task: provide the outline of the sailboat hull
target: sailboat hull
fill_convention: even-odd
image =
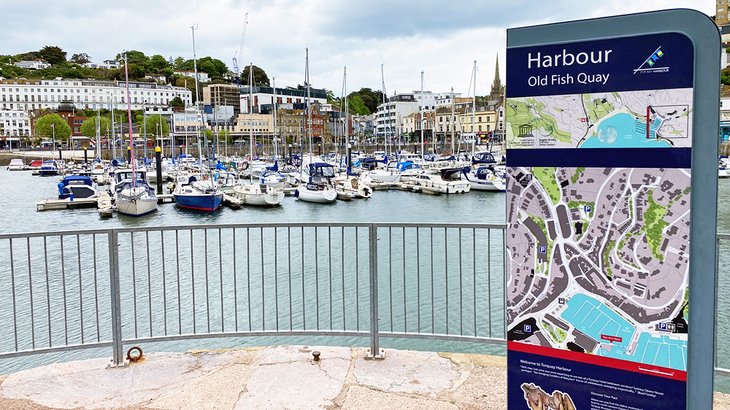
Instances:
[[[336,201],[337,197],[337,192],[333,189],[315,190],[311,190],[300,186],[295,192],[295,196],[300,200],[307,202],[318,203],[332,203]]]
[[[117,212],[121,214],[132,216],[141,216],[156,211],[157,207],[157,198],[138,198],[136,199],[118,199],[116,202]]]
[[[215,194],[197,194],[193,195],[179,194],[174,195],[177,206],[187,209],[210,212],[217,210],[221,206],[223,198],[223,193],[217,193]]]

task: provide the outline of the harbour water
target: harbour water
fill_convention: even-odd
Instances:
[[[377,191],[371,199],[322,205],[299,202],[288,196],[280,208],[244,208],[239,210],[223,209],[210,215],[185,211],[171,204],[161,205],[155,214],[139,218],[129,218],[116,215],[110,219],[100,219],[95,209],[88,209],[36,212],[34,202],[53,197],[56,191],[57,178],[44,178],[32,176],[29,172],[9,172],[3,169],[0,173],[0,214],[5,222],[0,225],[0,233],[67,231],[90,229],[169,226],[182,225],[278,222],[276,223],[396,222],[444,223],[451,222],[504,224],[505,197],[501,193],[474,192],[464,195],[441,196],[421,195],[400,191]],[[725,342],[730,336],[730,278],[726,277],[730,262],[730,243],[721,245],[719,302],[717,322],[719,367],[730,367],[730,343]],[[724,205],[730,202],[730,180],[719,180],[718,232],[730,232],[730,207]],[[428,349],[430,343],[405,339],[398,341],[394,347]],[[221,341],[203,341],[178,345],[178,347],[217,347]],[[83,357],[88,354],[105,356],[109,354],[108,349],[102,349],[97,352],[82,352],[74,357]],[[272,339],[266,344],[295,343],[294,338],[283,341]],[[5,370],[26,367],[17,360]],[[478,346],[461,350],[482,351]],[[405,298],[396,294],[396,298]]]

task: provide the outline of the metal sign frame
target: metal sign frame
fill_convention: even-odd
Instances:
[[[715,298],[706,296],[716,294],[716,278],[714,273],[717,267],[716,248],[717,214],[717,172],[720,86],[718,69],[720,65],[720,35],[716,26],[709,17],[695,10],[682,9],[660,11],[509,29],[507,31],[507,47],[540,46],[561,43],[670,32],[685,34],[694,44],[694,70],[692,140],[691,220],[689,281],[690,295],[690,317],[687,376],[687,409],[712,409],[713,399],[715,335],[715,321],[705,320],[715,314]]]

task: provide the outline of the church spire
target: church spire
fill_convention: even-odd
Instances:
[[[494,78],[492,84],[491,91],[489,96],[490,100],[495,100],[500,99],[504,92],[504,88],[502,84],[500,79],[499,68],[498,54],[497,53],[496,60]]]

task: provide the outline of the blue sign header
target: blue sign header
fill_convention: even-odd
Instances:
[[[507,62],[508,72],[506,90],[507,98],[553,95],[566,95],[602,92],[688,88],[693,87],[693,44],[689,38],[680,33],[662,33],[647,35],[551,45],[514,48],[507,48]]]

